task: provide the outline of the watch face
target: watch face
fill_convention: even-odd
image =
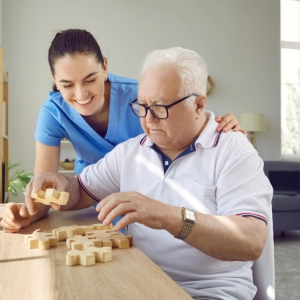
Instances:
[[[187,209],[185,209],[185,215],[186,219],[188,219],[195,222],[196,221],[196,217],[195,212]]]

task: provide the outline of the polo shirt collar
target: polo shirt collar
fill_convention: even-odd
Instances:
[[[204,111],[205,114],[208,119],[208,121],[205,127],[200,135],[196,140],[195,143],[195,147],[198,143],[199,144],[204,148],[209,148],[216,147],[218,143],[220,137],[221,131],[219,134],[216,130],[218,124],[215,120],[215,116],[213,112],[209,111]],[[140,140],[140,145],[146,148],[151,148],[153,145],[153,143],[147,135],[146,135]]]
[[[199,144],[204,148],[209,148],[216,147],[218,144],[219,139],[222,132],[217,132],[216,129],[218,125],[218,124],[215,120],[215,116],[213,112],[209,111],[204,111],[205,114],[208,120],[208,121],[205,127],[200,135],[197,139],[195,143],[195,145]]]

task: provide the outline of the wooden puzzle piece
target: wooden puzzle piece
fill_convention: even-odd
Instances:
[[[69,195],[69,193],[67,192],[60,192],[54,189],[46,189],[46,191],[41,190],[37,193],[34,193],[32,190],[31,196],[34,200],[35,198],[35,202],[44,204],[45,205],[50,205],[50,203],[55,203],[61,205],[66,205],[68,201]]]
[[[112,242],[109,238],[105,237],[86,236],[76,235],[72,238],[68,238],[66,241],[66,245],[68,249],[77,250],[84,250],[86,246],[87,248],[88,246],[95,247],[99,247],[97,248],[104,247],[108,247],[112,248]]]
[[[93,237],[100,239],[101,237],[105,237],[105,239],[109,240],[112,242],[112,246],[113,248],[117,248],[124,249],[129,248],[130,245],[131,247],[133,243],[133,239],[132,236],[126,236],[124,235],[120,232],[116,232],[109,230],[94,230],[86,233],[86,236]]]
[[[76,235],[86,235],[86,233],[95,230],[108,230],[112,229],[112,224],[108,225],[98,224],[92,224],[94,225],[84,226],[79,226],[75,225],[69,226],[63,226],[52,230],[53,235],[57,237],[59,241],[66,240],[67,238],[71,238],[75,236]]]
[[[89,266],[94,265],[96,261],[103,262],[107,262],[112,261],[112,253],[111,248],[107,247],[98,248],[96,247],[87,247],[83,250],[71,250],[67,252],[66,259],[66,265],[71,266],[77,265],[79,264],[83,266]]]
[[[57,246],[57,238],[50,233],[41,232],[37,232],[41,229],[36,229],[32,234],[26,235],[25,236],[25,242],[28,246],[30,249],[37,248],[44,250],[51,248],[49,247]]]

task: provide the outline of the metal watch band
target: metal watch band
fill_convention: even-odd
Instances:
[[[194,224],[195,223],[190,223],[192,222],[185,221],[184,225],[179,235],[175,237],[175,238],[183,240],[186,239],[191,231]]]

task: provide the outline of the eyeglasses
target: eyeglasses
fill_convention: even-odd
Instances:
[[[146,117],[148,111],[149,109],[151,113],[155,118],[160,119],[167,119],[168,117],[168,109],[173,106],[191,97],[192,96],[198,96],[200,95],[196,94],[193,93],[169,105],[163,105],[155,104],[148,106],[144,104],[141,104],[137,103],[138,99],[137,98],[130,103],[130,106],[135,115],[142,118]]]

